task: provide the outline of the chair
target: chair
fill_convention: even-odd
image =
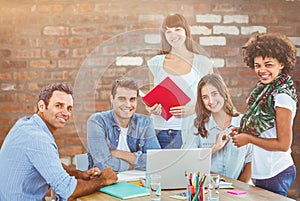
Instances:
[[[75,155],[76,170],[77,169],[83,171],[88,170],[89,163],[88,161],[88,157],[87,153],[83,154],[79,154]]]

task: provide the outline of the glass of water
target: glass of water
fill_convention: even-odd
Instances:
[[[150,175],[150,181],[149,185],[150,191],[150,200],[153,201],[160,201],[161,199],[161,175],[153,174],[155,175]]]
[[[208,201],[219,201],[219,192],[220,176],[217,174],[209,174],[207,179],[209,179],[208,182],[208,193],[207,198],[208,196]]]

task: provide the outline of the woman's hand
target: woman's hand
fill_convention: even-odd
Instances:
[[[229,134],[225,131],[223,131],[217,135],[216,143],[212,146],[212,154],[213,154],[218,151],[222,149],[227,143],[230,139]]]
[[[250,144],[250,139],[251,135],[243,133],[238,133],[240,134],[234,134],[232,138],[232,141],[235,146],[240,147],[248,144],[249,142]]]
[[[174,116],[179,118],[180,117],[184,117],[190,115],[194,113],[194,107],[196,106],[178,106],[170,108],[170,113]]]
[[[150,113],[156,115],[161,115],[162,111],[162,107],[161,104],[155,104],[151,107],[146,105],[146,110]]]

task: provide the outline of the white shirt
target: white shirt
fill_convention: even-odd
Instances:
[[[124,128],[120,127],[121,131],[119,136],[119,140],[117,148],[117,150],[121,150],[130,152],[130,150],[127,143],[127,134],[128,128]]]
[[[257,146],[253,145],[252,173],[252,178],[259,179],[267,179],[275,176],[290,166],[294,164],[293,160],[291,156],[291,149],[285,152],[281,151],[268,151]],[[284,108],[286,108],[292,111],[292,118],[294,118],[296,113],[296,103],[291,97],[286,94],[278,94],[273,97],[275,102],[274,107],[278,106]],[[260,138],[277,138],[276,123],[275,123],[274,127],[268,130],[261,133]],[[291,124],[293,125],[293,120]]]

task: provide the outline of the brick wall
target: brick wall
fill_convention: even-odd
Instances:
[[[75,88],[75,111],[72,119],[66,127],[55,134],[56,141],[59,147],[62,160],[67,164],[72,165],[75,155],[86,151],[85,147],[86,143],[85,137],[86,119],[92,112],[110,109],[109,96],[112,81],[117,77],[126,75],[136,78],[143,89],[148,90],[147,68],[145,61],[156,53],[159,48],[159,39],[158,29],[165,15],[177,12],[183,14],[189,21],[194,39],[203,49],[204,53],[210,56],[218,70],[228,85],[235,104],[241,112],[245,112],[245,100],[256,81],[254,73],[243,65],[241,54],[241,47],[253,32],[276,32],[286,34],[294,43],[298,50],[297,67],[293,75],[299,92],[300,90],[300,17],[299,13],[300,5],[300,0],[257,0],[253,1],[231,0],[218,1],[190,0],[185,1],[173,0],[154,0],[150,1],[140,0],[123,1],[119,0],[87,0],[35,1],[27,0],[21,1],[12,0],[8,1],[0,1],[0,108],[0,147],[9,130],[18,118],[25,115],[31,115],[35,110],[34,104],[37,99],[37,95],[42,86],[51,82],[62,81],[70,82]],[[294,137],[292,149],[295,162],[298,167],[297,173],[300,175],[300,117],[298,112],[294,127]],[[289,196],[299,199],[300,177],[298,175],[297,180],[290,191]],[[146,113],[140,102],[138,112]]]

